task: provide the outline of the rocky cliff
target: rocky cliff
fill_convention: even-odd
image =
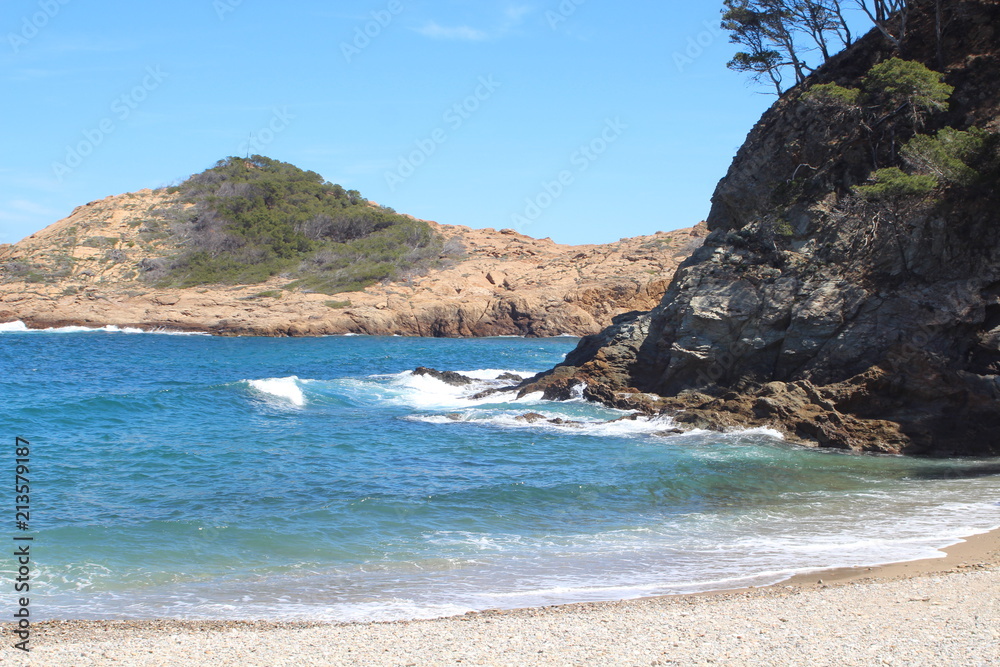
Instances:
[[[254,285],[159,289],[143,275],[162,258],[177,253],[177,244],[160,212],[183,204],[177,195],[147,190],[95,201],[77,208],[70,216],[16,244],[0,247],[0,322],[22,320],[34,328],[71,325],[98,326],[108,325],[205,331],[222,335],[315,335],[347,333],[414,336],[567,335],[580,336],[597,332],[619,314],[652,308],[660,300],[677,265],[702,243],[705,226],[629,239],[606,245],[567,246],[505,230],[475,230],[462,226],[431,225],[446,247],[456,250],[438,268],[406,280],[372,286],[362,291],[328,295],[287,288],[291,279],[279,277]]]
[[[550,398],[565,397],[575,384],[587,383],[586,396],[615,405],[669,413],[682,425],[723,429],[765,425],[780,430],[791,440],[840,448],[895,453],[1000,454],[1000,189],[995,176],[974,186],[940,185],[929,195],[873,204],[856,189],[893,158],[872,137],[881,129],[864,108],[849,110],[806,93],[820,82],[860,88],[870,67],[895,55],[877,34],[870,34],[778,101],[754,127],[715,193],[706,242],[677,272],[662,302],[648,314],[622,317],[611,328],[583,340],[566,362],[521,391],[544,390]],[[992,1],[944,2],[945,29],[941,60],[936,53],[931,3],[920,5],[902,54],[940,72],[955,89],[947,109],[932,114],[919,130],[929,133],[944,127],[1000,132],[1000,4]]]

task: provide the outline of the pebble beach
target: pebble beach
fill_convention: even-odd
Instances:
[[[809,573],[767,588],[505,611],[489,611],[427,621],[356,624],[318,624],[258,622],[112,621],[50,621],[33,625],[30,655],[13,649],[9,640],[0,651],[0,664],[9,665],[81,666],[92,665],[625,665],[1000,665],[1000,532],[974,536],[946,550],[947,557],[875,567]],[[12,626],[5,623],[4,636],[12,637]]]

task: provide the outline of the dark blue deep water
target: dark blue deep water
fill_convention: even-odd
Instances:
[[[931,557],[960,537],[1000,526],[1000,461],[948,461],[848,455],[790,446],[766,433],[671,435],[669,419],[608,422],[625,414],[582,402],[466,398],[506,370],[528,375],[560,362],[576,340],[487,339],[461,340],[348,337],[305,339],[222,338],[101,331],[24,332],[15,324],[0,326],[0,435],[11,476],[15,435],[31,441],[31,531],[35,564],[31,611],[36,618],[235,618],[361,620],[428,617],[480,609],[610,599],[768,583],[806,569]],[[474,388],[457,388],[408,372],[419,365],[464,372],[482,380]],[[582,423],[566,425],[518,421],[528,411]],[[12,490],[7,486],[8,525],[5,534],[14,535]],[[11,580],[11,560],[2,559],[4,580]]]

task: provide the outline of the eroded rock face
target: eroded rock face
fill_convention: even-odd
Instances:
[[[880,211],[851,191],[875,168],[859,127],[845,126],[838,115],[794,91],[776,104],[753,130],[716,192],[706,243],[680,267],[660,305],[648,314],[624,318],[598,335],[586,338],[562,366],[524,389],[557,397],[579,382],[588,383],[587,395],[615,405],[675,413],[682,424],[723,429],[769,425],[795,440],[854,450],[948,454],[1000,454],[1000,227],[998,187],[948,188],[936,199],[917,199]],[[997,2],[951,2],[944,72],[956,89],[951,110],[931,120],[934,124],[1000,130],[1000,106],[998,102],[1000,6]],[[858,86],[857,77],[886,54],[878,37],[871,35],[818,74],[817,80]],[[936,67],[927,16],[918,16],[906,56]]]
[[[534,336],[583,335],[598,332],[620,313],[653,308],[664,294],[674,269],[700,245],[707,233],[704,226],[599,245],[567,246],[513,232],[430,224],[448,245],[464,248],[465,257],[410,280],[372,286],[360,292],[325,295],[283,289],[290,279],[276,278],[261,284],[242,286],[211,286],[162,290],[143,277],[170,263],[166,258],[179,251],[157,210],[177,205],[176,197],[161,191],[143,191],[104,199],[77,208],[71,216],[12,246],[0,247],[0,322],[20,319],[37,328],[63,325],[163,327],[228,335],[304,336],[347,333],[439,337],[514,335]]]

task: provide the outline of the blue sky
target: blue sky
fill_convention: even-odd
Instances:
[[[735,49],[718,27],[721,2],[665,3],[594,0],[369,0],[270,2],[260,0],[149,0],[139,3],[96,3],[79,0],[4,0],[0,48],[0,76],[7,91],[0,158],[0,242],[14,242],[69,214],[75,206],[114,194],[175,183],[229,155],[259,153],[309,169],[396,210],[443,223],[517,230],[564,243],[595,243],[692,225],[707,216],[712,192],[750,128],[774,98],[724,67]]]

